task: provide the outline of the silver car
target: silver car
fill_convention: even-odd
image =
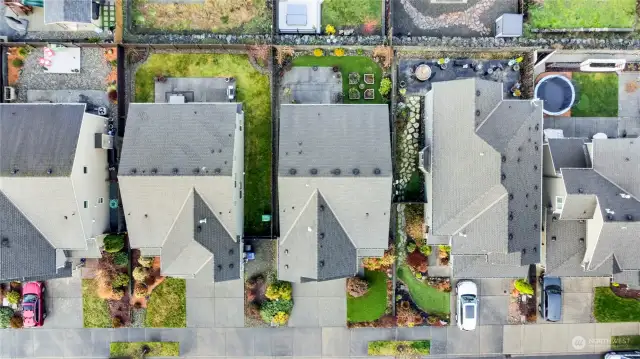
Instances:
[[[477,286],[474,282],[467,280],[460,280],[456,286],[456,314],[455,318],[458,326],[461,330],[470,331],[475,329],[477,324],[478,310],[478,291]]]

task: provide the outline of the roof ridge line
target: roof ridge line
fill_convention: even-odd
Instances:
[[[612,184],[616,187],[623,191],[628,195],[635,200],[635,201],[640,202],[640,198],[639,200],[634,194],[629,191],[625,189],[621,186],[604,175],[596,169],[594,168],[592,168],[593,171]]]
[[[456,233],[460,232],[464,228],[465,228],[471,223],[488,210],[492,208],[502,199],[508,195],[508,192],[505,187],[501,184],[497,184],[492,187],[480,197],[470,203],[470,204],[465,207],[468,208],[471,204],[476,203],[481,199],[487,196],[492,190],[496,188],[501,187],[506,191],[501,195],[487,206],[481,211],[479,211],[476,215],[472,216],[469,220],[460,226],[454,233],[455,234],[447,235],[453,237]],[[447,223],[451,222],[451,220],[447,221],[442,227],[446,227]]]
[[[212,209],[209,203],[204,199],[202,195],[200,195],[197,191],[195,186],[193,190],[195,195],[196,193],[212,213],[215,218],[219,223],[225,230],[232,239],[233,241],[237,243],[235,236],[233,236],[223,222],[216,213]],[[194,217],[195,215],[195,208],[194,210]],[[194,200],[195,202],[195,197]]]
[[[168,238],[168,236],[176,225],[177,219],[182,212],[190,196],[194,191],[195,188],[192,186],[188,192],[186,197],[182,205],[176,215],[172,224],[169,228],[161,245],[160,246],[161,251]]]
[[[317,188],[315,188],[312,192],[309,198],[296,217],[291,226],[287,232],[283,237],[282,235],[282,241],[278,244],[282,245],[287,240],[290,233],[292,231],[299,219],[302,215],[312,200],[314,194],[318,194],[316,193],[319,192]]]

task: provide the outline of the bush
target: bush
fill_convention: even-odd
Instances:
[[[6,294],[7,301],[11,304],[17,304],[19,303],[21,298],[21,294],[17,291],[13,290]]]
[[[104,250],[107,252],[112,253],[116,253],[121,251],[124,247],[124,237],[121,235],[107,235],[104,239]]]
[[[416,244],[413,242],[411,242],[407,244],[406,249],[407,247],[407,252],[410,253],[414,252],[417,248]]]
[[[412,268],[416,272],[426,272],[428,268],[428,259],[424,254],[419,251],[414,251],[408,255],[406,261],[408,266]]]
[[[24,325],[22,317],[18,315],[14,315],[10,320],[10,327],[14,329],[18,329],[23,328]]]
[[[278,312],[273,318],[271,323],[274,324],[278,326],[282,326],[286,324],[289,318],[289,314],[288,314],[284,312]]]
[[[419,250],[423,255],[428,256],[432,253],[432,247],[429,245],[422,245],[424,246],[420,246]]]
[[[329,24],[325,27],[325,33],[328,35],[334,35],[336,32],[336,30],[334,26]]]
[[[125,295],[125,291],[122,289],[114,289],[112,292],[112,300],[120,300]]]
[[[152,266],[154,258],[152,257],[139,257],[138,262],[142,267],[149,268]]]
[[[363,267],[368,270],[374,271],[379,270],[385,270],[390,267],[395,261],[394,249],[392,246],[390,249],[386,250],[383,257],[368,257],[363,259]]]
[[[341,57],[345,55],[345,50],[342,48],[338,48],[334,50],[334,55],[338,57]]]
[[[18,51],[18,54],[23,57],[26,57],[30,52],[30,50],[25,47],[20,47]]]
[[[24,63],[23,59],[15,58],[12,61],[12,65],[15,67],[19,67],[17,68],[23,67]]]
[[[313,55],[316,57],[322,57],[324,55],[324,51],[322,49],[318,48],[316,48],[315,50],[314,48]]]
[[[268,286],[265,296],[269,299],[274,301],[281,300],[291,300],[292,294],[292,286],[290,282],[282,281],[276,281]]]
[[[276,301],[268,301],[262,304],[260,311],[260,315],[263,321],[267,323],[271,323],[273,319],[278,312],[290,313],[293,307],[293,302],[290,300],[280,300]]]
[[[532,295],[534,294],[534,290],[531,284],[525,279],[519,279],[514,282],[514,286],[517,291],[521,294]]]
[[[405,231],[407,235],[418,243],[423,245],[424,231],[424,205],[420,204],[407,204],[404,211],[405,217]],[[403,111],[402,115],[404,116],[408,115],[408,107],[404,107],[401,111]],[[404,113],[406,110],[406,114]]]
[[[134,287],[134,296],[138,298],[142,298],[147,296],[148,292],[148,288],[145,284],[141,283],[136,283]]]
[[[128,261],[128,257],[127,253],[123,252],[118,252],[113,256],[113,260],[114,264],[119,266],[123,266],[127,265]]]
[[[147,277],[149,274],[149,269],[144,267],[137,267],[133,270],[132,275],[135,280],[139,282],[144,282]]]
[[[114,289],[128,286],[130,279],[128,275],[124,273],[120,273],[115,276],[112,281],[112,286]]]
[[[438,245],[440,252],[450,254],[451,250],[451,246],[447,245]]]
[[[360,297],[367,293],[369,287],[368,283],[364,278],[358,277],[351,277],[347,279],[347,291],[350,296],[355,297]]]
[[[10,321],[14,314],[14,312],[12,308],[8,307],[0,307],[0,328],[4,329],[8,327],[10,325]]]
[[[123,325],[121,318],[116,316],[112,318],[112,327],[115,328],[121,328]]]
[[[384,97],[388,96],[391,90],[391,88],[392,84],[390,79],[386,77],[381,80],[381,81],[379,89],[379,93]]]

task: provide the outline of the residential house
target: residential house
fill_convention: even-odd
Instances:
[[[582,138],[550,138],[544,146],[545,204],[548,209],[546,228],[546,274],[554,276],[612,276],[614,281],[636,287],[640,287],[640,256],[637,249],[640,239],[640,154],[640,142],[634,138],[600,139],[589,140]]]
[[[292,33],[319,34],[322,32],[321,13],[321,5],[324,0],[278,0],[278,28],[281,33]]]
[[[294,282],[309,281],[322,281],[353,276],[357,273],[360,257],[381,257],[388,246],[390,218],[392,177],[389,116],[388,107],[384,105],[294,105],[287,104],[280,107],[278,182],[280,231],[278,255],[278,279]]]
[[[87,258],[98,258],[102,255],[99,249],[103,235],[109,228],[109,193],[107,151],[112,145],[112,137],[105,134],[107,119],[85,112],[85,104],[0,104],[0,281],[16,280],[20,281],[37,280],[72,276],[72,259]]]
[[[240,103],[131,103],[129,107],[118,176],[125,218],[131,247],[140,249],[142,256],[161,256],[161,275],[191,279],[212,259],[214,266],[212,281],[223,281],[241,278],[242,265],[243,202],[244,180],[244,113]]]
[[[538,100],[509,100],[504,98],[503,83],[472,79],[433,83],[433,88],[424,97],[425,121],[425,147],[421,152],[421,167],[425,173],[427,200],[425,207],[425,220],[428,230],[428,244],[451,244],[452,275],[457,278],[513,278],[526,276],[530,265],[538,263],[540,259],[542,212],[542,103]]]

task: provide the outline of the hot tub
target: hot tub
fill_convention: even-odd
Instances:
[[[574,86],[568,78],[562,75],[549,75],[540,80],[535,87],[535,97],[543,100],[543,112],[548,115],[555,116],[561,115],[569,110],[574,104],[576,95]]]

